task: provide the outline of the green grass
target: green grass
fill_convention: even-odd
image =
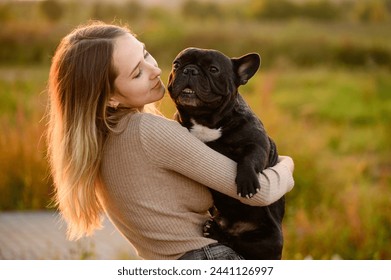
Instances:
[[[269,132],[276,141],[281,153],[293,156],[296,165],[295,174],[296,187],[287,197],[287,212],[284,225],[286,241],[284,251],[284,258],[291,259],[310,256],[316,259],[328,259],[337,256],[347,259],[367,259],[390,258],[391,218],[390,212],[391,156],[389,125],[391,114],[391,83],[388,71],[379,70],[367,71],[357,71],[349,69],[321,69],[292,69],[288,71],[277,70],[260,74],[253,87],[261,95],[248,94],[247,98],[254,106],[254,110],[262,117]]]
[[[46,207],[51,189],[46,162],[44,158],[45,152],[44,125],[43,116],[46,105],[45,82],[47,78],[48,69],[40,67],[20,67],[18,68],[0,68],[0,75],[0,113],[0,191],[2,195],[0,202],[0,210],[6,210],[15,209],[19,210],[28,209],[38,209]]]
[[[372,71],[318,68],[314,69],[291,69],[287,70],[275,69],[261,72],[240,90],[253,109],[263,121],[268,131],[278,145],[280,153],[292,156],[295,162],[295,188],[287,196],[287,210],[284,222],[285,242],[284,259],[300,259],[310,256],[316,259],[327,259],[337,256],[347,259],[389,259],[391,244],[391,189],[391,156],[389,127],[391,82],[388,78],[389,72],[385,70]],[[45,86],[48,68],[42,67],[0,69],[0,83],[2,89],[0,123],[2,131],[0,145],[0,210],[46,208],[50,201],[51,187],[45,157],[45,143],[42,135],[46,121],[42,120],[46,104]],[[167,94],[161,103],[161,109],[166,116],[171,117],[175,109]],[[169,70],[164,70],[165,81]]]
[[[391,154],[389,126],[391,114],[391,82],[388,70],[376,69],[368,71],[341,68],[331,69],[321,67],[309,69],[274,69],[261,72],[240,90],[253,109],[263,121],[269,133],[277,143],[280,154],[291,155],[295,162],[295,188],[287,196],[287,210],[284,222],[285,243],[283,259],[300,259],[308,257],[319,259],[341,258],[346,259],[390,259],[391,237]],[[170,116],[174,110],[168,98],[163,100],[162,109]]]
[[[391,85],[388,71],[379,69],[372,71],[318,68],[314,69],[293,69],[286,70],[276,69],[261,72],[240,90],[253,109],[263,121],[268,131],[278,145],[280,153],[292,156],[295,162],[295,188],[287,196],[287,210],[284,222],[285,242],[284,259],[301,259],[309,256],[316,259],[328,259],[338,256],[345,259],[389,259],[391,244],[391,189],[391,155],[389,125],[391,113],[390,99]],[[0,82],[2,90],[0,122],[2,133],[0,137],[0,210],[46,208],[50,202],[51,184],[48,175],[43,135],[45,123],[43,119],[46,103],[45,86],[48,68],[44,67],[0,69]],[[161,111],[170,118],[175,109],[167,94],[161,103]],[[164,70],[164,80],[168,74],[168,70]]]

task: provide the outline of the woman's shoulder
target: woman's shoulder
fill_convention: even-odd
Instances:
[[[181,142],[187,143],[199,140],[189,133],[188,129],[184,127],[178,122],[174,120],[165,117],[148,113],[140,113],[136,115],[134,120],[138,122],[139,126],[138,128],[141,141],[145,143],[147,142],[157,146],[166,145],[170,145],[174,143]]]
[[[157,123],[164,123],[162,124],[169,123],[177,123],[177,122],[162,115],[153,114],[153,113],[142,112],[140,113],[136,113],[134,116],[134,117],[139,119],[143,122]]]
[[[133,119],[134,117],[134,121],[138,123],[140,131],[148,131],[152,133],[155,133],[159,131],[174,130],[179,130],[188,132],[187,131],[187,129],[182,126],[176,121],[165,117],[160,115],[157,115],[149,113],[137,113],[131,118]]]
[[[137,113],[132,113],[125,116],[121,119],[117,126],[117,130],[121,132],[125,131],[129,131],[138,130],[143,127],[146,126],[160,126],[167,125],[173,123],[177,123],[174,121],[166,118],[166,117],[149,113],[139,112],[135,112]]]
[[[141,112],[137,112],[124,116],[120,121],[117,126],[115,130],[111,135],[112,137],[127,138],[131,136],[133,137],[136,135],[146,135],[147,137],[152,134],[152,135],[160,133],[163,131],[184,131],[188,132],[187,129],[180,125],[177,121],[167,118],[162,115],[158,115],[150,113]]]

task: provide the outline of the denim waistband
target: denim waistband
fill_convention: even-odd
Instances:
[[[179,260],[243,260],[244,258],[229,247],[225,245],[218,243],[214,243],[203,247],[199,249],[193,250],[186,253],[181,257],[180,256]]]

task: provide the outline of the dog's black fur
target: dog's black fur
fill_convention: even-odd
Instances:
[[[177,107],[176,119],[192,132],[195,126],[201,125],[211,129],[220,129],[221,136],[206,137],[203,141],[210,147],[237,162],[237,173],[236,182],[239,196],[250,197],[260,189],[258,174],[264,169],[277,163],[278,156],[275,143],[266,133],[262,123],[251,110],[239,93],[238,87],[245,84],[257,71],[260,65],[260,56],[255,53],[248,54],[238,58],[230,58],[218,51],[193,48],[188,48],[179,53],[173,63],[173,67],[169,77],[168,90],[170,95]],[[207,222],[204,228],[204,234],[219,241],[231,247],[246,259],[281,259],[283,243],[282,227],[285,205],[284,197],[267,207],[254,207],[243,204],[237,200],[212,190],[215,206],[212,220]]]

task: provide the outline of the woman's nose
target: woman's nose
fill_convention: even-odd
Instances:
[[[162,72],[162,70],[158,67],[156,65],[157,75],[158,76],[160,76]]]
[[[158,66],[158,64],[156,60],[155,59],[151,59],[153,60],[147,61],[147,63],[149,67],[151,72],[151,76],[155,76],[153,78],[160,75],[162,71],[161,70]]]
[[[152,78],[156,78],[156,76],[160,76],[162,72],[162,71],[157,65],[157,64],[153,65],[152,64],[151,73]]]

